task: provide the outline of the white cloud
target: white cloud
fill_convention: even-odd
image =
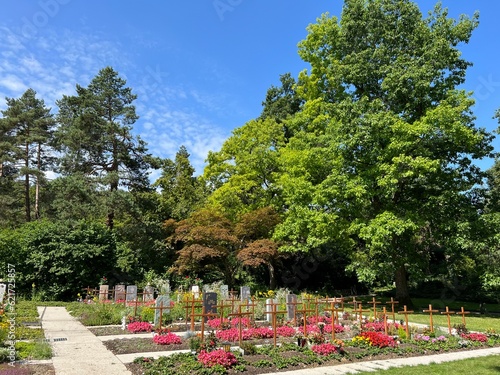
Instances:
[[[181,145],[186,146],[191,156],[190,160],[197,174],[202,174],[208,151],[219,149],[227,136],[223,129],[205,116],[203,112],[218,113],[222,107],[223,95],[208,93],[195,87],[187,88],[182,84],[173,84],[168,79],[171,73],[156,65],[140,67],[128,52],[130,46],[124,47],[95,33],[79,33],[66,30],[57,32],[48,28],[39,29],[36,38],[24,38],[16,36],[8,27],[0,26],[0,108],[5,108],[4,96],[19,97],[27,88],[33,88],[49,107],[53,107],[53,112],[57,111],[56,101],[64,95],[74,95],[76,83],[86,86],[99,70],[106,66],[113,66],[138,96],[135,103],[139,119],[134,126],[134,132],[147,142],[149,150],[152,154],[164,158],[174,158]]]
[[[28,89],[28,85],[27,87],[20,77],[13,74],[7,74],[7,75],[0,78],[0,88],[2,88],[6,89],[11,92],[16,96],[20,94]]]

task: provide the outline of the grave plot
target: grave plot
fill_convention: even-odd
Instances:
[[[154,307],[140,306],[127,325],[127,331],[142,324],[145,331],[127,335],[128,339],[105,340],[106,347],[118,355],[133,353],[139,359],[127,366],[135,374],[143,373],[149,369],[163,370],[188,366],[194,374],[204,372],[207,366],[218,362],[228,374],[245,370],[249,374],[256,374],[301,366],[314,366],[374,359],[384,359],[500,345],[500,336],[493,334],[472,334],[465,331],[457,333],[452,329],[452,335],[448,332],[450,325],[443,331],[434,328],[432,318],[438,314],[449,318],[455,316],[465,320],[468,312],[462,309],[458,314],[447,309],[436,310],[431,306],[421,312],[409,310],[406,306],[397,307],[398,303],[394,299],[383,301],[373,297],[369,299],[353,298],[351,302],[341,297],[315,297],[304,295],[286,295],[265,299],[246,294],[243,298],[232,291],[213,291],[203,288],[204,292],[190,292],[180,296],[173,294],[170,299],[157,298]],[[417,326],[410,323],[412,313],[428,314],[429,325]],[[140,353],[161,352],[161,359],[143,358]]]
[[[46,360],[52,358],[52,352],[50,343],[45,340],[43,330],[40,324],[40,319],[35,302],[19,301],[15,301],[15,297],[9,296],[7,291],[0,299],[0,373],[32,373],[45,374],[50,375],[55,373],[52,364],[24,365],[16,361],[31,359],[42,360]]]

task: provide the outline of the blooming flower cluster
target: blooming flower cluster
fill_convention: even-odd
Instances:
[[[311,348],[312,351],[319,355],[329,355],[335,353],[339,353],[339,347],[331,343],[324,343],[317,345],[313,345]]]
[[[166,345],[181,344],[182,342],[181,338],[175,334],[170,332],[166,334],[157,334],[153,337],[153,341],[157,344],[162,345]]]
[[[486,342],[488,341],[488,337],[486,334],[480,333],[470,333],[466,334],[462,334],[461,337],[466,340],[482,342]]]
[[[150,323],[146,322],[135,321],[128,324],[127,327],[128,331],[133,333],[142,332],[151,332],[151,331],[153,327]]]
[[[213,319],[208,319],[207,324],[210,328],[215,329],[223,329],[227,327],[228,326],[238,327],[241,319],[241,323],[243,327],[250,327],[251,323],[250,319],[246,318],[235,318],[231,320],[225,319],[221,320],[220,318],[217,318]]]
[[[273,329],[266,327],[260,327],[258,328],[250,328],[242,330],[242,340],[249,340],[253,338],[259,338],[257,339],[268,338],[273,338]],[[217,339],[224,341],[234,342],[239,339],[239,328],[232,328],[227,330],[217,331],[216,334]],[[289,334],[288,329],[282,331],[287,335]],[[277,328],[277,335],[279,336],[281,335]],[[289,335],[285,337],[290,337]]]
[[[380,348],[389,347],[395,347],[396,343],[394,339],[390,336],[384,334],[384,333],[372,331],[365,331],[360,334],[361,337],[369,340],[370,344],[370,346],[375,346]]]
[[[233,353],[229,352],[226,352],[222,349],[211,351],[212,352],[201,351],[198,356],[198,361],[202,363],[206,367],[212,367],[216,365],[221,365],[226,368],[229,368],[237,364],[237,360]]]
[[[429,336],[427,335],[417,334],[413,336],[413,339],[416,341],[422,341],[434,343],[438,342],[442,342],[447,341],[446,337],[442,335],[436,338],[432,338]]]
[[[321,332],[321,331],[320,327],[316,324],[314,325],[307,325],[306,328],[306,335],[308,334],[317,333]],[[340,325],[334,324],[336,334],[337,333],[339,333],[344,332],[345,328],[344,326]],[[322,332],[327,333],[331,333],[332,329],[331,327],[331,323],[329,324],[325,324],[322,329],[325,330]],[[302,326],[298,328],[298,331],[302,334],[304,334],[304,330],[303,326]]]
[[[363,330],[370,331],[384,332],[385,330],[384,323],[382,322],[367,322],[362,326]],[[397,330],[401,327],[402,327],[400,324],[396,323],[388,323],[387,325],[389,330],[393,329]]]
[[[358,335],[352,338],[351,344],[356,347],[362,347],[362,348],[371,346],[371,342],[369,338]]]
[[[295,328],[288,326],[284,325],[286,326],[283,326],[277,327],[276,332],[278,336],[287,337],[293,337],[296,333],[296,332]]]
[[[217,318],[215,319],[209,319],[206,324],[211,328],[214,329],[221,329],[226,325],[230,324],[230,323],[228,319],[223,319]]]

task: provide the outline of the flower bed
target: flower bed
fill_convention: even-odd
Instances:
[[[219,365],[227,369],[237,364],[238,362],[234,354],[230,352],[226,352],[221,349],[209,352],[201,351],[198,356],[198,361],[202,363],[204,367],[211,367]]]
[[[134,321],[136,322],[132,322],[127,325],[127,330],[132,333],[145,332],[151,332],[153,328],[153,327],[150,323],[146,322]]]
[[[167,332],[169,333],[163,334],[156,334],[153,338],[153,340],[156,344],[161,345],[178,345],[182,343],[182,341],[180,337],[173,333]]]
[[[363,338],[368,340],[370,344],[370,346],[374,346],[379,348],[390,347],[395,347],[396,343],[393,337],[384,334],[380,332],[372,331],[364,331],[366,332],[362,332],[359,336]]]

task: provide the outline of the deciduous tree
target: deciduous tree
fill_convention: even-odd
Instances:
[[[448,18],[446,10],[437,5],[429,18],[423,18],[417,4],[407,0],[345,0],[341,20],[325,15],[308,28],[310,34],[299,45],[299,55],[312,65],[310,71],[301,73],[299,94],[307,99],[303,109],[292,121],[297,132],[280,154],[284,172],[280,180],[286,207],[286,217],[276,230],[276,238],[289,241],[288,250],[307,250],[333,242],[351,251],[352,267],[362,281],[396,282],[396,295],[400,302],[409,305],[408,271],[417,276],[429,259],[430,243],[442,241],[446,234],[453,233],[457,212],[473,208],[465,195],[476,184],[481,183],[483,176],[472,160],[491,156],[491,134],[475,126],[470,94],[456,89],[464,81],[466,68],[471,64],[461,58],[458,44],[467,43],[477,23],[477,14],[470,18],[463,16],[458,21]]]

